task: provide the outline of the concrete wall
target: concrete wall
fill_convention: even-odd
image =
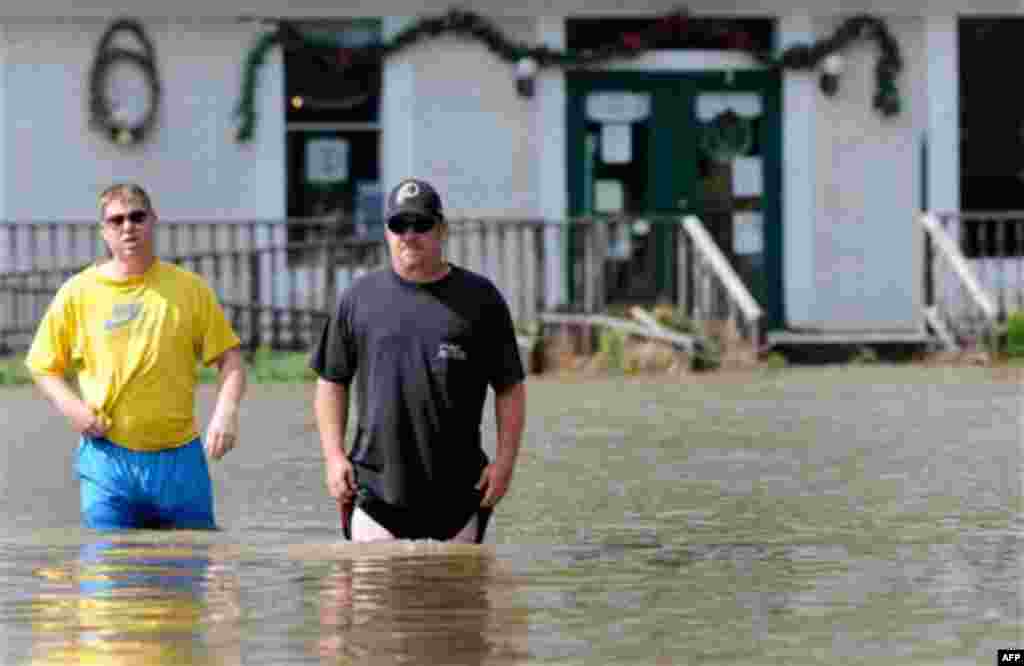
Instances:
[[[230,22],[194,23],[147,21],[144,25],[156,51],[163,90],[161,115],[153,133],[141,146],[119,147],[89,128],[88,99],[89,71],[105,22],[10,22],[0,34],[1,105],[6,118],[0,194],[0,220],[94,219],[97,193],[113,180],[137,180],[151,191],[160,215],[166,219],[212,219],[279,218],[285,214],[284,112],[282,102],[282,73],[279,52],[274,51],[261,72],[257,108],[259,115],[256,139],[248,145],[234,143],[232,110],[237,102],[244,58],[259,28]]]

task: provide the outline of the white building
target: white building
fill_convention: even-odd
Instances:
[[[822,94],[819,72],[764,68],[744,50],[719,46],[654,50],[580,70],[546,67],[537,74],[533,97],[517,94],[515,63],[503,62],[480,42],[442,34],[386,56],[365,101],[351,91],[327,94],[343,111],[314,96],[350,86],[325,71],[319,84],[309,84],[309,65],[292,65],[275,46],[258,72],[251,141],[234,140],[246,59],[257,40],[285,18],[307,28],[321,22],[321,37],[353,20],[346,39],[390,38],[427,17],[444,16],[446,5],[381,2],[363,5],[321,2],[140,0],[106,8],[59,0],[0,7],[0,219],[13,222],[95,218],[96,194],[113,180],[138,180],[152,192],[162,218],[170,220],[276,219],[321,213],[313,171],[344,181],[342,206],[371,213],[379,192],[409,174],[427,178],[443,191],[449,215],[559,220],[604,209],[670,214],[711,205],[725,193],[742,203],[743,214],[705,215],[704,222],[735,261],[769,315],[770,328],[919,332],[922,328],[924,237],[915,217],[923,209],[961,210],[961,42],[970,19],[949,11],[924,15],[926,3],[910,2],[876,13],[872,5],[825,2],[809,13],[784,0],[728,4],[702,0],[688,4],[692,27],[709,17],[747,21],[723,24],[732,34],[749,29],[754,40],[767,39],[775,52],[828,38],[858,10],[880,19],[897,44],[903,67],[896,78],[902,110],[888,117],[873,107],[879,46],[871,36],[855,40],[828,63],[841,68],[837,93]],[[116,15],[138,19],[153,44],[162,92],[155,126],[138,145],[120,145],[90,126],[90,72],[99,40]],[[624,12],[617,3],[553,0],[546,3],[474,3],[472,11],[492,21],[507,39],[562,50],[596,38],[589,20],[601,18],[608,33],[634,33],[677,8],[657,1]],[[752,120],[753,141],[724,172],[705,158],[702,126],[728,106]],[[129,118],[144,113],[148,101],[144,80],[125,72],[110,77],[112,100]],[[549,257],[548,300],[553,304],[566,299],[565,272],[557,255]],[[971,3],[975,12],[1020,12],[992,1]],[[18,264],[13,252],[0,247],[0,271]],[[115,43],[137,50],[130,36]],[[316,166],[314,156],[335,161]],[[1006,139],[1019,149],[1020,135]],[[361,117],[360,104],[374,109]]]

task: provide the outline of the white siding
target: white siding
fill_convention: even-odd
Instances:
[[[160,215],[166,219],[216,219],[281,218],[285,213],[285,165],[281,67],[278,50],[273,51],[261,73],[257,100],[258,124],[254,141],[244,146],[234,143],[232,112],[237,101],[244,58],[259,28],[231,23],[174,23],[150,21],[144,25],[156,51],[163,92],[161,114],[153,134],[138,147],[119,147],[89,128],[88,105],[88,77],[97,42],[107,23],[94,22],[14,23],[6,27],[2,60],[4,84],[0,99],[7,119],[0,210],[7,220],[90,219],[96,216],[96,195],[113,180],[135,180],[151,191]]]
[[[846,65],[837,97],[818,104],[815,138],[817,179],[814,263],[816,284],[814,316],[816,325],[828,330],[885,329],[919,329],[921,306],[921,238],[914,216],[919,206],[921,173],[920,141],[926,121],[924,39],[923,20],[901,19],[889,21],[890,29],[900,44],[905,69],[898,79],[904,108],[900,114],[884,119],[871,107],[875,86],[874,68],[878,52],[874,44],[860,43],[845,53]],[[830,21],[821,23],[820,34],[830,34],[834,24]]]
[[[534,101],[519,97],[515,89],[514,66],[503,62],[478,43],[446,37],[410,49],[403,59],[413,67],[412,95],[405,113],[411,113],[411,174],[433,182],[442,194],[450,217],[491,216],[503,217],[536,216],[538,212],[534,175],[537,163],[539,134],[534,127]],[[502,21],[500,27],[510,38],[533,41],[535,37],[534,22],[530,20]]]

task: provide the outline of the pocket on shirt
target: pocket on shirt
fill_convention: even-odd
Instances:
[[[468,390],[471,384],[473,373],[468,361],[444,357],[431,360],[431,372],[433,376],[433,380],[446,407],[453,407]]]

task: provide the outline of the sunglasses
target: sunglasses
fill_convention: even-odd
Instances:
[[[124,214],[115,214],[104,219],[106,223],[116,227],[122,226],[126,220],[138,225],[145,223],[149,217],[149,212],[144,210],[134,210]]]
[[[388,229],[395,235],[401,235],[410,229],[419,234],[427,233],[433,229],[436,225],[436,221],[429,218],[419,217],[398,217],[389,221],[387,224]]]

